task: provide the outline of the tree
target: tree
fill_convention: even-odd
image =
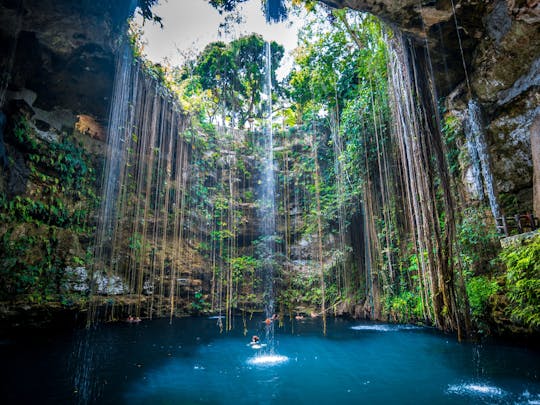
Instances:
[[[262,37],[258,35],[253,34],[232,42],[231,46],[234,51],[238,78],[240,86],[238,93],[240,112],[240,118],[239,122],[241,126],[250,117],[256,116],[260,117],[262,113],[257,107],[261,100],[261,93],[264,89],[266,74],[266,43]],[[279,86],[276,77],[276,71],[283,56],[284,48],[275,42],[270,42],[271,60],[270,73],[273,92],[277,94],[279,91]]]
[[[277,22],[287,19],[288,11],[285,0],[262,0],[261,4],[266,16],[267,21]],[[209,3],[214,7],[221,13],[226,12],[233,12],[239,4],[243,3],[248,0],[209,0]]]
[[[234,88],[239,86],[235,72],[236,68],[232,53],[228,45],[223,42],[213,42],[208,45],[198,57],[194,67],[194,72],[198,77],[203,90],[209,90],[216,106],[216,110],[220,109],[224,112],[234,110],[235,106]]]
[[[208,45],[195,61],[193,71],[198,76],[202,89],[210,91],[217,108],[221,110],[223,115],[231,117],[233,122],[241,128],[249,117],[260,117],[262,112],[258,109],[265,79],[266,51],[266,43],[260,35],[252,34],[226,44],[222,42],[215,42]],[[283,55],[284,50],[282,46],[276,43],[270,43],[271,51],[271,75],[274,88],[279,88],[275,73]]]
[[[163,27],[162,21],[161,17],[154,14],[151,9],[156,4],[158,0],[139,0],[138,9],[139,14],[143,17],[144,20],[147,20],[152,21],[159,24]]]

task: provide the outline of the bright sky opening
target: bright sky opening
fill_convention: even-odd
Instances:
[[[260,34],[267,40],[272,40],[284,46],[285,52],[281,67],[277,73],[279,78],[283,78],[290,70],[293,62],[291,52],[297,45],[297,39],[298,31],[305,20],[305,15],[298,16],[291,14],[286,22],[267,24],[261,6],[261,0],[250,0],[240,5],[240,13],[243,17],[243,22],[231,25],[231,33],[220,33],[220,24],[225,23],[225,14],[222,15],[205,0],[162,0],[159,5],[154,8],[154,12],[163,19],[163,30],[159,25],[146,22],[143,28],[144,34],[143,38],[146,43],[145,52],[148,58],[155,63],[159,63],[166,59],[173,65],[182,65],[186,55],[195,55],[202,51],[208,43],[219,40],[229,42],[241,36],[256,33]],[[140,25],[143,21],[139,16],[137,20]]]

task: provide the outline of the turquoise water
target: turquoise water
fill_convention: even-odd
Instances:
[[[540,404],[540,353],[534,350],[505,345],[485,344],[458,344],[454,338],[426,328],[334,320],[329,321],[327,337],[322,336],[320,322],[316,320],[293,321],[275,329],[274,352],[253,349],[248,345],[252,334],[264,337],[264,329],[260,320],[248,322],[245,337],[241,319],[236,319],[235,331],[221,335],[215,319],[199,318],[175,319],[171,326],[166,320],[144,321],[139,324],[104,325],[94,330],[45,336],[33,336],[0,342],[0,353],[3,365],[1,377],[2,403],[19,403],[212,404],[370,404],[374,403],[433,404],[458,403],[485,404]]]

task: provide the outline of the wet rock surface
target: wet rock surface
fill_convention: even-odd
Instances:
[[[101,117],[107,117],[114,72],[116,43],[121,34],[121,28],[130,11],[128,1],[112,2],[99,1],[89,2],[53,1],[49,0],[41,1],[30,0],[22,2],[17,0],[3,0],[0,4],[0,39],[4,45],[0,49],[0,67],[8,77],[9,89],[15,91],[29,89],[36,94],[35,107],[48,111],[60,108],[92,114]]]

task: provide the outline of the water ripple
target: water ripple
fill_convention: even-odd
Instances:
[[[248,359],[247,363],[251,365],[264,366],[272,366],[284,363],[290,359],[288,357],[281,355],[271,354],[269,355],[265,355],[255,356],[249,359]]]
[[[411,330],[420,329],[420,327],[412,325],[398,325],[376,324],[371,325],[360,325],[350,327],[354,330],[365,331],[390,332],[393,331]]]
[[[453,384],[448,386],[447,393],[450,394],[464,395],[483,396],[492,398],[501,397],[506,395],[505,391],[495,386],[482,383],[463,383],[461,384]]]

